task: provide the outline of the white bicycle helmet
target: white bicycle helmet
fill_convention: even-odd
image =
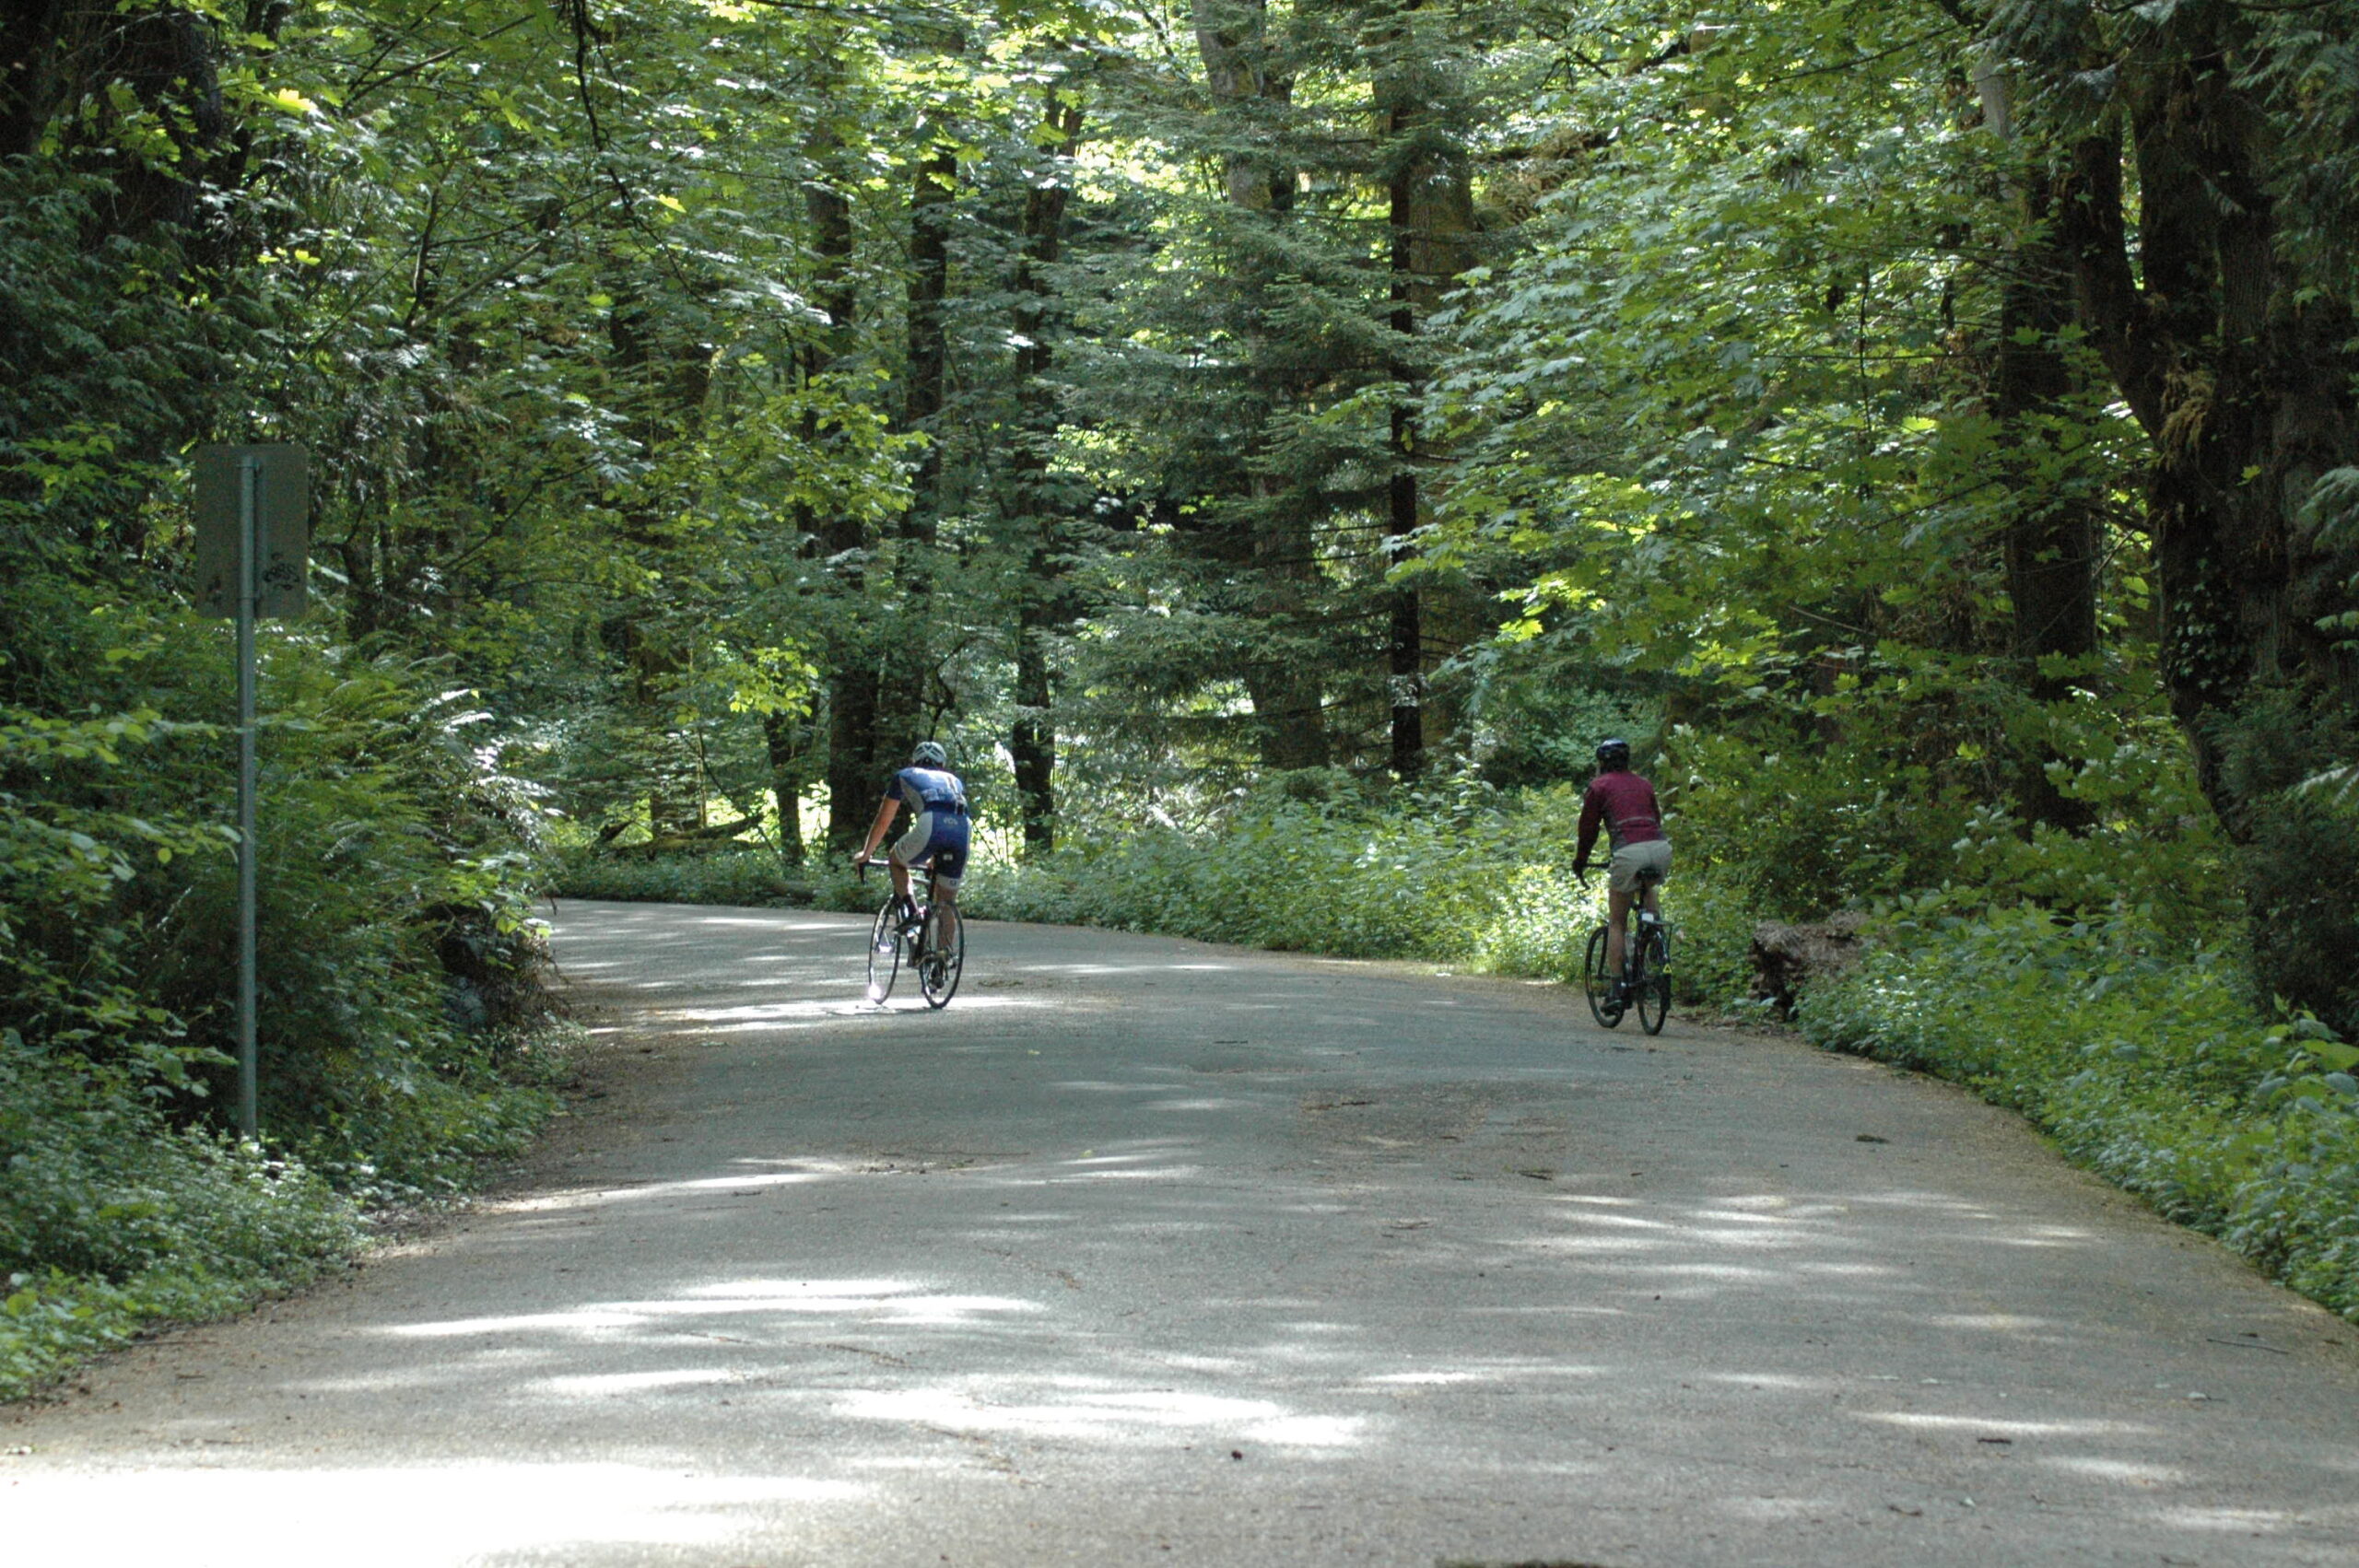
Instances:
[[[910,766],[940,769],[947,766],[947,754],[945,748],[936,742],[929,740],[918,743],[910,755]]]

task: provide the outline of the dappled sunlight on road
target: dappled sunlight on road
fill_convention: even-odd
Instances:
[[[886,1016],[897,1012],[921,1013],[933,1012],[921,1000],[895,996],[880,1006],[861,997],[827,1000],[786,1000],[731,1006],[657,1009],[645,1021],[661,1026],[694,1025],[705,1033],[756,1032],[788,1027],[804,1027],[852,1018]],[[1041,1000],[982,993],[960,995],[956,1003],[963,1014],[983,1012],[1042,1009],[1053,1005]]]
[[[1084,1379],[1060,1378],[1028,1395],[998,1380],[980,1380],[980,1385],[859,1393],[839,1400],[839,1412],[858,1419],[996,1434],[1068,1438],[1103,1445],[1135,1437],[1250,1443],[1310,1450],[1339,1449],[1359,1444],[1369,1422],[1366,1417],[1295,1415],[1278,1401],[1168,1389],[1121,1388]]]
[[[179,1568],[249,1568],[257,1563],[333,1563],[338,1568],[426,1568],[504,1562],[629,1562],[667,1548],[723,1546],[782,1507],[822,1511],[864,1500],[875,1483],[790,1476],[696,1473],[669,1456],[642,1462],[511,1463],[484,1460],[410,1467],[169,1468],[50,1479],[38,1492],[10,1498],[5,1531],[24,1562],[143,1562]],[[218,1531],[191,1527],[195,1520],[224,1521]],[[111,1523],[103,1538],[91,1527],[98,1519]],[[103,1539],[105,1556],[86,1556]]]
[[[1501,1398],[1558,1436],[1514,1461],[1485,1454],[1483,1474],[1558,1472],[1566,1440],[1644,1445],[1654,1439],[1627,1411],[1653,1403],[1657,1419],[1742,1421],[1808,1462],[1837,1463],[1842,1432],[1882,1431],[2014,1467],[1977,1481],[1983,1490],[2027,1485],[2192,1503],[2220,1480],[2194,1463],[2171,1423],[2087,1415],[2030,1371],[2009,1388],[1952,1387],[1946,1363],[1881,1346],[1917,1325],[1981,1342],[2002,1338],[2070,1358],[2087,1338],[2066,1316],[1999,1306],[1966,1312],[1926,1285],[1920,1259],[1955,1270],[2054,1225],[1920,1184],[1811,1193],[1734,1188],[1689,1195],[1562,1190],[1569,1177],[1495,1182],[1464,1212],[1402,1211],[1414,1178],[1367,1154],[1244,1185],[1205,1164],[1201,1139],[1149,1136],[1051,1157],[769,1153],[645,1186],[547,1195],[505,1206],[517,1223],[588,1213],[687,1223],[717,1195],[785,1202],[816,1216],[887,1181],[925,1181],[930,1218],[900,1237],[876,1237],[877,1258],[957,1263],[851,1277],[793,1267],[705,1274],[656,1291],[388,1325],[383,1339],[448,1345],[430,1374],[513,1410],[659,1404],[687,1426],[850,1424],[861,1460],[1005,1469],[1049,1445],[1102,1453],[1268,1449],[1327,1462],[1405,1463],[1417,1413],[1474,1412]],[[1168,1252],[1177,1295],[1134,1298],[1114,1333],[1090,1261],[1136,1236]],[[1225,1246],[1241,1228],[1307,1261],[1310,1293],[1241,1293]],[[1786,1339],[1721,1346],[1706,1325],[1774,1297],[1796,1313]],[[1733,1519],[1815,1516],[1831,1505],[1818,1494],[1766,1493],[1715,1503]],[[1110,1180],[1134,1185],[1117,1206],[1041,1207],[1045,1192]],[[1060,1078],[1044,1088],[1139,1106],[1140,1080]],[[1209,1354],[1171,1323],[1209,1311],[1222,1321],[1224,1347]],[[590,1343],[607,1363],[595,1372],[568,1365]],[[1437,1474],[1461,1462],[1446,1452],[1415,1461]],[[1046,1246],[1077,1272],[1027,1259]],[[2084,1235],[2043,1235],[2056,1247],[2090,1245]],[[1310,1102],[1379,1113],[1348,1098]],[[946,1437],[987,1445],[943,1451]]]
[[[561,909],[557,957],[640,1097],[603,1145],[323,1303],[309,1340],[252,1375],[161,1383],[137,1415],[137,1471],[0,1470],[0,1530],[86,1514],[103,1483],[153,1562],[199,1562],[158,1519],[206,1520],[238,1562],[314,1560],[299,1543],[364,1515],[377,1527],[344,1562],[549,1568],[910,1563],[1490,1562],[1926,1564],[2178,1560],[2212,1568],[2341,1568],[2359,1525],[2350,1378],[2269,1295],[2147,1218],[2110,1206],[2017,1129],[1947,1092],[1755,1038],[1606,1036],[1562,996],[1124,937],[974,923],[965,987],[949,1010],[864,1003],[859,918],[606,906]],[[241,1510],[265,1521],[251,1542],[223,1526]]]
[[[851,1280],[811,1281],[738,1281],[697,1288],[673,1299],[585,1304],[564,1311],[456,1319],[393,1327],[381,1331],[395,1338],[432,1339],[539,1332],[597,1334],[660,1328],[675,1328],[710,1319],[727,1319],[742,1333],[749,1317],[822,1317],[862,1322],[944,1326],[965,1325],[993,1315],[1038,1310],[1033,1304],[1010,1298],[931,1292],[906,1281]]]

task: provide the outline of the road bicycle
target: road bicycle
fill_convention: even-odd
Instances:
[[[867,1000],[881,1005],[889,996],[898,974],[905,965],[914,973],[927,1005],[936,1009],[945,1006],[956,993],[963,969],[964,942],[968,921],[961,916],[948,942],[942,941],[942,915],[935,903],[934,871],[931,866],[911,869],[924,877],[924,898],[906,907],[898,893],[888,893],[874,921],[867,954]],[[890,867],[887,860],[871,859],[861,863],[859,874],[863,882],[869,866]]]
[[[1658,913],[1644,908],[1645,896],[1661,882],[1661,875],[1649,869],[1639,872],[1625,946],[1626,989],[1617,997],[1609,968],[1610,923],[1602,921],[1589,938],[1583,965],[1583,985],[1590,1008],[1598,1024],[1609,1029],[1616,1027],[1634,1003],[1643,1030],[1649,1036],[1660,1035],[1669,1012],[1672,989],[1670,929]]]

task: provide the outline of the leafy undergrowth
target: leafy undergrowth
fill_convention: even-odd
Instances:
[[[226,1131],[235,1094],[237,876],[217,714],[229,707],[218,629],[184,614],[58,595],[6,627],[49,680],[16,684],[35,704],[0,701],[0,1398],[16,1397],[157,1320],[210,1317],[296,1285],[352,1255],[371,1208],[462,1190],[486,1158],[515,1150],[555,1106],[542,940],[528,917],[534,835],[529,789],[501,773],[473,712],[426,672],[276,634],[264,650],[273,716],[261,739],[258,1086],[266,1148],[241,1144]]]
[[[37,1059],[12,1031],[0,1047],[0,1264],[8,1270],[0,1315],[0,1398],[19,1397],[90,1353],[119,1344],[158,1319],[194,1320],[220,1316],[270,1293],[295,1287],[354,1253],[365,1235],[358,1204],[296,1161],[269,1159],[256,1147],[171,1126],[135,1099]]]
[[[2359,1322],[2359,1051],[2311,1019],[2273,1026],[2257,1021],[2243,988],[2219,954],[2160,941],[2135,915],[2064,925],[2036,907],[1953,916],[1936,896],[1907,907],[1880,930],[1881,946],[1859,971],[1808,996],[1800,1021],[1813,1042],[1951,1078],[2028,1117],[2075,1159],[2148,1200],[2169,1218],[2219,1237],[2266,1271],[2338,1313]]]
[[[780,907],[805,907],[814,900],[812,879],[784,872],[775,851],[764,846],[730,847],[651,857],[643,854],[616,854],[585,847],[566,851],[553,869],[550,892],[559,897]]]
[[[81,1362],[162,1323],[215,1319],[302,1285],[349,1260],[369,1242],[372,1211],[464,1191],[487,1158],[515,1153],[557,1105],[553,1083],[565,1071],[564,1028],[548,1026],[509,1044],[498,1082],[421,1081],[416,1103],[302,1139],[310,1158],[170,1123],[144,1096],[29,1047],[12,1030],[0,1036],[0,1401],[30,1394]],[[351,1153],[372,1136],[393,1154],[382,1167]]]

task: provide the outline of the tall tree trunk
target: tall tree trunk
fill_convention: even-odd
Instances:
[[[792,867],[804,863],[807,854],[801,822],[800,803],[804,786],[808,722],[795,715],[774,713],[764,715],[763,728],[775,810],[779,823],[779,845],[781,860]]]
[[[1422,393],[1426,372],[1416,339],[1422,323],[1468,262],[1474,224],[1469,158],[1450,131],[1447,88],[1436,61],[1415,31],[1416,0],[1409,0],[1374,78],[1374,94],[1387,166],[1393,380],[1398,389],[1390,430],[1395,469],[1388,484],[1387,559],[1395,564],[1408,554],[1421,520],[1420,445],[1413,407]],[[1391,589],[1388,638],[1391,771],[1405,782],[1424,771],[1426,747],[1423,607],[1417,588],[1402,582]]]
[[[2253,10],[2212,0],[2191,0],[2122,27],[2128,45],[2117,62],[2124,115],[2074,148],[2076,198],[2064,208],[2083,321],[2155,450],[2146,486],[2147,527],[2162,621],[2162,676],[2172,709],[2193,751],[2198,778],[2240,856],[2256,965],[2272,992],[2344,1029],[2359,1028],[2359,927],[2351,919],[2351,887],[2359,884],[2359,830],[2294,790],[2302,777],[2347,761],[2359,731],[2359,668],[2337,638],[2359,603],[2359,544],[2311,517],[2324,476],[2359,464],[2359,355],[2348,298],[2311,286],[2297,253],[2279,250],[2274,125],[2244,80],[2252,57]],[[2124,205],[2121,119],[2134,146],[2139,187],[2138,269],[2133,272]]]
[[[958,172],[957,147],[926,125],[920,134],[933,140],[926,155],[912,164],[909,210],[910,274],[907,290],[906,367],[902,427],[927,438],[913,475],[913,499],[909,514],[910,537],[931,544],[937,529],[942,456],[936,426],[944,406],[948,356],[945,317],[949,272],[949,228]]]
[[[1391,587],[1388,631],[1388,675],[1390,697],[1391,766],[1395,778],[1405,783],[1423,774],[1425,763],[1423,628],[1420,596],[1414,585],[1403,583]],[[1391,415],[1391,436],[1397,457],[1402,464],[1388,484],[1387,558],[1395,560],[1406,555],[1419,522],[1418,475],[1407,463],[1416,451],[1413,417],[1405,405],[1396,405]]]
[[[205,190],[235,184],[243,158],[243,135],[225,106],[217,71],[223,49],[213,19],[189,9],[122,6],[100,0],[0,0],[0,158],[36,154],[53,133],[64,156],[76,168],[104,172],[114,187],[107,233],[149,237],[160,228],[175,228],[200,265],[226,263],[225,233],[206,206]],[[285,12],[276,9],[256,15],[249,30],[275,38]],[[123,135],[123,121],[145,121],[135,138]]]
[[[2098,649],[2096,569],[2102,532],[2097,501],[2075,474],[2070,452],[2085,403],[2064,343],[2075,322],[2071,259],[2059,226],[2059,209],[2081,199],[2069,168],[2036,162],[2017,176],[2016,203],[2020,234],[2005,264],[1992,391],[1992,414],[2000,425],[2008,485],[2002,555],[2011,603],[2010,649],[2033,700],[2047,705],[2068,697],[2075,684],[2060,666],[2084,663]],[[2086,806],[2063,795],[2048,774],[2057,754],[2043,742],[2025,754],[2017,771],[2015,795],[2026,819],[2070,831],[2083,831],[2091,821]],[[1978,75],[1986,128],[2003,144],[2014,144],[2011,82],[1994,64]]]
[[[1250,521],[1251,568],[1256,584],[1250,607],[1264,635],[1244,651],[1239,673],[1252,702],[1262,761],[1273,770],[1325,766],[1331,755],[1324,717],[1322,673],[1305,650],[1317,586],[1311,500],[1268,475],[1260,475],[1242,502]],[[1223,153],[1226,195],[1240,224],[1284,222],[1295,204],[1297,170],[1284,157],[1267,150],[1278,143],[1294,85],[1271,43],[1266,0],[1194,0],[1192,22],[1209,88],[1234,126]],[[1247,298],[1256,335],[1267,337],[1268,290],[1273,280],[1263,259],[1240,254],[1231,281]],[[1287,397],[1293,390],[1280,387],[1271,395]]]
[[[613,285],[617,302],[608,320],[616,380],[628,389],[628,430],[649,467],[620,508],[624,540],[644,560],[661,562],[671,551],[671,514],[679,498],[663,471],[677,444],[694,438],[710,388],[710,357],[708,345],[664,322],[629,282]],[[609,615],[606,638],[630,672],[630,700],[642,732],[650,738],[650,773],[645,781],[651,830],[658,838],[702,826],[706,782],[693,749],[671,727],[674,689],[687,667],[688,645],[662,601],[643,596],[626,602]]]
[[[2128,95],[2141,192],[2142,284],[2130,264],[2119,129],[2083,139],[2073,152],[2074,196],[2063,205],[2062,234],[2074,263],[2080,313],[2130,407],[2155,441],[2145,499],[2162,617],[2164,680],[2172,708],[2192,745],[2201,783],[2233,837],[2248,832],[2249,813],[2222,766],[2224,735],[2259,691],[2278,686],[2351,708],[2354,674],[2318,622],[2349,607],[2353,556],[2302,524],[2302,512],[2322,474],[2359,461],[2352,320],[2331,297],[2306,298],[2278,263],[2274,200],[2260,174],[2263,116],[2236,82],[2242,19],[2219,6],[2188,5],[2165,29],[2171,51],[2134,60]]]
[[[1054,177],[1035,181],[1027,198],[1011,320],[1015,340],[1019,428],[1011,462],[1016,511],[1027,541],[1017,602],[1015,718],[1009,741],[1027,855],[1052,850],[1056,837],[1054,686],[1049,640],[1072,618],[1063,523],[1066,509],[1047,480],[1060,412],[1048,377],[1055,354],[1050,316],[1054,292],[1049,271],[1060,261],[1070,191],[1070,169],[1084,124],[1081,103],[1050,89],[1043,120],[1054,135]]]
[[[1417,437],[1411,400],[1424,379],[1411,358],[1417,325],[1414,231],[1419,219],[1417,160],[1406,158],[1389,181],[1389,216],[1391,227],[1391,326],[1397,344],[1391,370],[1398,398],[1391,411],[1389,431],[1395,470],[1389,482],[1385,558],[1389,568],[1397,566],[1409,550],[1420,520]],[[1391,588],[1388,646],[1391,772],[1404,784],[1422,774],[1425,763],[1423,634],[1418,591],[1413,584],[1401,583]],[[1385,113],[1387,134],[1397,137],[1407,126],[1415,110],[1411,101],[1396,100]]]
[[[941,504],[940,415],[946,401],[947,347],[945,316],[949,277],[949,228],[958,171],[957,149],[935,126],[923,125],[919,135],[928,150],[911,165],[907,211],[910,270],[906,291],[901,428],[926,438],[915,465],[910,503],[898,531],[901,546],[892,556],[896,604],[886,623],[872,627],[890,654],[874,661],[875,707],[867,774],[877,780],[898,765],[926,725],[925,702],[937,639],[933,611],[934,552]]]
[[[856,848],[866,833],[868,811],[883,782],[876,767],[878,641],[865,614],[867,532],[860,517],[848,511],[813,517],[806,509],[800,521],[827,563],[836,589],[827,652],[828,845],[837,851]],[[797,357],[805,385],[830,369],[849,352],[859,303],[852,269],[854,235],[844,147],[836,133],[823,125],[812,137],[812,174],[805,185],[805,208],[811,233],[816,300],[827,318],[827,326],[806,338]],[[805,427],[805,440],[818,439],[815,415]]]
[[[1273,158],[1258,147],[1276,130],[1276,111],[1292,102],[1293,78],[1274,67],[1268,40],[1267,0],[1192,0],[1191,23],[1213,96],[1239,119],[1241,131],[1223,156],[1226,192],[1230,204],[1245,210],[1282,213],[1293,207],[1296,193],[1296,170],[1282,158]]]

